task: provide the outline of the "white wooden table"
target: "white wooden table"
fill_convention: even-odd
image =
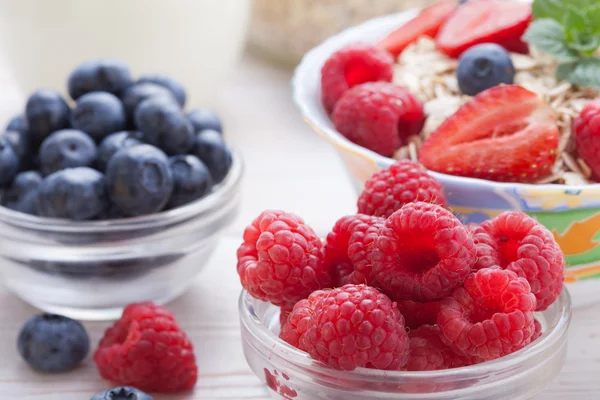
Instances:
[[[343,168],[332,148],[304,125],[291,100],[290,75],[247,55],[215,106],[225,120],[227,138],[244,153],[246,172],[243,186],[244,200],[239,218],[228,230],[207,268],[189,292],[169,305],[194,343],[199,369],[198,383],[193,393],[179,396],[155,396],[162,400],[204,399],[268,399],[268,393],[247,366],[242,353],[238,321],[237,300],[241,288],[235,269],[235,251],[240,242],[243,227],[264,208],[277,208],[298,213],[321,234],[325,234],[339,216],[354,212],[356,197],[348,182]],[[100,378],[90,357],[75,372],[59,375],[42,375],[32,372],[19,357],[16,348],[16,337],[23,322],[38,311],[24,303],[0,287],[0,399],[88,400],[94,392],[113,386]],[[600,399],[600,305],[575,311],[569,338],[568,359],[560,375],[536,400]],[[0,75],[0,116],[5,117],[21,106],[22,99],[7,77]],[[97,343],[108,323],[86,323],[93,345]]]

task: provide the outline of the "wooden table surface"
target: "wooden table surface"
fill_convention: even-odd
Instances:
[[[237,299],[241,289],[235,269],[235,250],[239,244],[244,226],[263,209],[276,208],[294,212],[303,217],[320,234],[325,234],[339,216],[354,212],[356,197],[349,184],[342,165],[331,147],[304,125],[291,100],[290,74],[247,55],[215,105],[225,121],[227,138],[244,153],[246,168],[243,190],[244,199],[238,220],[229,228],[206,269],[187,293],[168,305],[194,343],[199,370],[198,384],[193,393],[176,396],[156,396],[157,400],[210,399],[267,399],[269,394],[247,366],[242,352],[237,309]],[[59,375],[42,375],[32,372],[20,358],[16,350],[16,337],[23,322],[38,311],[24,303],[0,286],[0,399],[88,400],[94,392],[112,387],[100,378],[90,357],[75,372]],[[554,381],[536,400],[600,399],[600,305],[575,310],[569,337],[569,350],[566,364]],[[22,97],[7,75],[0,76],[0,117],[5,117],[22,107]],[[108,323],[85,323],[95,346]]]

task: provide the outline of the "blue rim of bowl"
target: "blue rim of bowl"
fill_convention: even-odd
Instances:
[[[230,170],[224,180],[214,187],[213,191],[206,196],[193,202],[177,208],[153,214],[136,217],[107,220],[91,221],[75,221],[51,218],[44,218],[19,212],[0,206],[0,224],[7,224],[20,228],[57,232],[96,233],[135,230],[159,227],[163,225],[169,225],[208,213],[216,209],[235,196],[244,172],[244,165],[242,157],[238,151],[232,149],[232,164]]]
[[[363,36],[367,36],[374,40],[383,37],[404,23],[417,14],[418,8],[402,12],[374,18],[355,26],[346,29],[337,34],[332,36],[305,54],[301,61],[295,69],[292,80],[293,100],[300,111],[306,123],[314,130],[336,146],[359,156],[364,159],[375,162],[379,166],[388,166],[396,161],[353,143],[336,131],[320,100],[320,70],[322,65],[331,54],[346,44],[358,41],[366,41]],[[584,191],[590,196],[590,191],[600,196],[600,184],[577,185],[533,184],[498,182],[466,177],[455,176],[432,171],[428,172],[442,182],[454,185],[466,185],[488,189],[516,189],[527,191],[545,192],[549,195],[566,192],[577,193]],[[316,85],[317,93],[311,93],[310,86],[307,82]],[[316,105],[318,113],[311,111],[311,104]]]

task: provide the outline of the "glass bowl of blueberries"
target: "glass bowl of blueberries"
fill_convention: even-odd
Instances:
[[[67,79],[68,99],[55,90],[39,89],[30,95],[23,114],[13,118],[0,136],[0,272],[5,286],[25,301],[43,310],[82,319],[108,319],[118,316],[126,304],[147,299],[162,304],[181,294],[206,264],[224,228],[235,218],[240,198],[240,182],[243,172],[241,157],[229,148],[224,139],[221,120],[212,111],[204,109],[185,110],[186,91],[175,79],[159,74],[147,75],[134,79],[127,65],[118,59],[98,59],[82,63],[73,70]]]

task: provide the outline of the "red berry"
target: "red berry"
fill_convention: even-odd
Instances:
[[[395,300],[405,299],[421,302],[425,302],[439,299],[450,294],[455,287],[461,284],[471,271],[476,260],[475,256],[476,250],[471,236],[457,218],[449,211],[437,205],[418,202],[407,204],[388,218],[376,241],[373,256],[373,278],[381,285],[382,291]]]
[[[287,305],[285,306],[280,307],[280,327],[283,327],[284,325],[287,321],[290,314],[293,308]]]
[[[447,204],[442,185],[434,178],[419,164],[409,160],[400,160],[388,168],[377,172],[366,182],[357,204],[359,213],[378,216],[386,218],[406,204],[418,201],[437,204],[446,207]]]
[[[509,50],[523,50],[523,46],[518,43],[527,29],[532,19],[532,6],[526,2],[498,0],[479,0],[477,1],[470,1],[460,6],[445,23],[440,30],[436,38],[437,48],[451,57],[459,57],[462,52],[475,45],[483,43],[494,43],[505,46]]]
[[[347,91],[340,99],[336,105],[333,114],[333,121],[337,130],[350,141],[384,156],[391,156],[403,143],[405,139],[420,132],[424,124],[425,116],[421,102],[405,88],[388,82],[372,82],[359,85]]]
[[[424,325],[433,325],[437,323],[437,315],[439,311],[440,303],[437,301],[422,303],[418,303],[411,300],[399,300],[397,303],[397,307],[405,319],[405,325],[411,329],[416,329]]]
[[[443,23],[453,14],[457,7],[456,0],[441,0],[432,5],[425,8],[415,17],[388,35],[377,44],[379,47],[383,48],[396,57],[407,47],[421,37],[426,36],[434,38],[437,34]]]
[[[193,388],[197,378],[197,368],[192,343],[178,325],[172,313],[163,307],[147,302],[127,305],[121,317],[112,327],[107,329],[94,355],[94,360],[102,377],[119,385],[133,386],[147,392],[173,392]]]
[[[594,179],[598,180],[600,177],[600,100],[596,100],[588,103],[583,109],[578,117],[574,120],[573,129],[577,151],[580,157],[583,159],[593,172]]]
[[[270,302],[278,306],[291,306],[301,299],[306,298],[313,291],[329,285],[329,274],[323,261],[323,249],[322,242],[313,230],[300,217],[281,211],[272,211],[268,210],[261,213],[244,232],[244,241],[237,251],[237,270],[243,287],[254,297],[261,300]]]
[[[541,323],[537,320],[535,320],[534,323],[534,333],[532,337],[531,342],[532,342],[538,339],[543,333],[543,329]]]
[[[564,279],[565,261],[564,255],[551,232],[544,226],[524,213],[516,212],[505,212],[489,221],[484,222],[482,226],[496,241],[500,260],[499,267],[515,272],[518,276],[526,278],[537,301],[537,311],[542,311],[552,304],[561,293]]]
[[[280,333],[280,338],[291,345],[302,350],[307,351],[303,341],[303,337],[310,325],[310,319],[314,313],[316,304],[328,295],[328,291],[318,290],[310,295],[307,299],[303,299],[296,303],[287,318],[286,322],[282,326]]]
[[[475,270],[497,266],[501,266],[501,263],[497,241],[491,236],[489,232],[477,224],[470,224],[466,227],[472,235],[476,248],[476,252],[477,260],[474,266]]]
[[[557,157],[558,141],[558,130],[554,111],[540,96],[518,85],[500,85],[482,92],[460,108],[456,113],[444,121],[433,134],[426,139],[419,151],[419,161],[428,169],[449,174],[497,181],[514,182],[534,182],[549,175]]]
[[[347,90],[362,83],[376,81],[392,82],[394,60],[392,56],[384,50],[378,48],[372,45],[364,43],[354,43],[343,48],[332,54],[323,66],[321,72],[321,94],[323,105],[328,113],[332,112],[337,102]]]
[[[382,218],[375,217],[362,214],[357,214],[343,217],[337,221],[332,231],[328,234],[325,246],[325,261],[332,272],[333,282],[336,287],[348,284],[370,284],[371,267],[370,250],[379,230],[386,221]]]
[[[393,302],[387,297],[374,288],[364,285],[346,285],[346,286],[328,291],[327,296],[316,304],[313,315],[310,319],[308,330],[304,336],[305,347],[312,358],[323,362],[336,369],[345,370],[353,370],[358,367],[364,367],[387,370],[397,370],[403,367],[408,359],[409,340],[406,331],[403,318]]]
[[[478,270],[466,279],[463,287],[456,288],[451,297],[442,299],[438,320],[444,339],[451,343],[459,351],[471,356],[476,356],[485,360],[491,360],[511,353],[530,343],[535,330],[533,313],[536,307],[536,301],[526,280],[519,277],[511,271],[494,268]]]

